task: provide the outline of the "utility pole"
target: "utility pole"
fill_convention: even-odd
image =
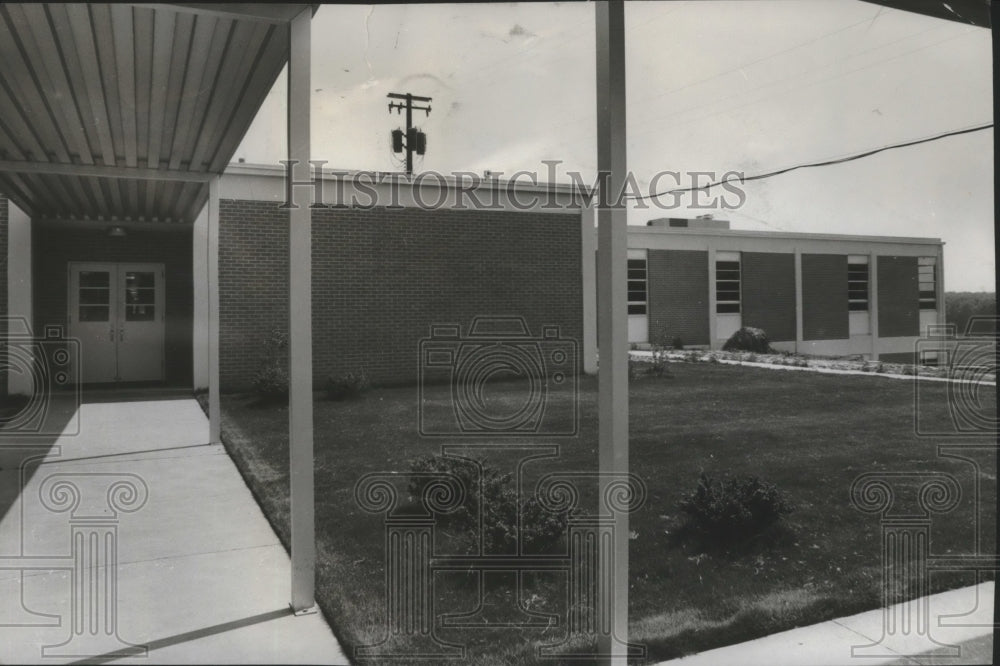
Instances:
[[[395,153],[402,152],[405,145],[406,154],[406,172],[409,176],[413,171],[413,154],[423,155],[426,147],[426,135],[418,129],[412,126],[412,110],[424,110],[428,117],[431,110],[430,103],[433,98],[416,96],[409,93],[404,94],[390,93],[386,96],[391,99],[405,100],[405,102],[390,102],[388,106],[390,114],[395,109],[399,114],[405,108],[406,116],[405,144],[403,143],[404,132],[398,129],[392,131],[393,149]],[[414,106],[413,101],[429,103],[426,107]]]

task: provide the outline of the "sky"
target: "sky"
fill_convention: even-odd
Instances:
[[[626,2],[627,165],[645,192],[657,172],[742,172],[748,176],[809,162],[824,161],[993,121],[991,31],[853,0],[701,0],[691,1]],[[593,3],[531,3],[321,6],[314,19],[312,37],[312,155],[336,169],[402,171],[400,159],[391,152],[390,131],[405,122],[387,107],[390,91],[432,97],[430,116],[415,113],[415,124],[427,133],[427,154],[416,161],[415,171],[536,172],[547,181],[545,160],[559,160],[558,181],[577,170],[589,184],[596,172],[596,96]],[[806,169],[742,185],[746,200],[735,210],[736,197],[718,189],[692,206],[692,194],[659,199],[673,209],[634,208],[628,212],[630,225],[658,217],[712,214],[739,229],[929,237],[945,240],[945,284],[948,291],[993,291],[995,278],[993,211],[993,129],[987,129],[828,167]],[[235,156],[251,163],[275,163],[285,156],[285,77],[282,73]],[[678,186],[670,175],[660,180],[661,190]]]

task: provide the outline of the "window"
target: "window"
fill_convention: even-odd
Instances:
[[[155,277],[153,272],[145,272],[131,271],[125,273],[125,307],[126,321],[155,321]]]
[[[947,351],[924,350],[920,351],[919,361],[920,365],[933,366],[947,365]]]
[[[740,313],[741,287],[740,252],[716,252],[716,313]]]
[[[627,263],[628,279],[627,285],[628,293],[628,315],[647,315],[647,259],[630,258]]]
[[[936,257],[920,257],[918,260],[918,273],[920,308],[922,310],[933,310],[937,308],[936,289]]]
[[[110,318],[110,273],[106,271],[80,271],[79,276],[78,307],[78,321],[83,322],[108,322]]]
[[[848,256],[848,303],[850,311],[867,311],[869,307],[869,265],[867,256]]]

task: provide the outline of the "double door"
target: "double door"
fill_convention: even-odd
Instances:
[[[82,383],[162,381],[164,377],[164,345],[165,331],[164,308],[164,264],[134,263],[74,263],[69,263],[69,334],[80,342],[80,366]]]

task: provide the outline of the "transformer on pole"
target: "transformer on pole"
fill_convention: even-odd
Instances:
[[[405,100],[401,102],[390,102],[388,106],[390,114],[394,109],[400,114],[405,108],[406,114],[406,131],[398,128],[391,131],[393,152],[397,154],[406,151],[406,174],[413,174],[413,154],[424,155],[426,150],[426,134],[412,125],[412,110],[424,110],[428,117],[431,110],[430,103],[433,98],[416,96],[411,94],[388,93],[387,97],[391,99]],[[414,101],[428,103],[427,106],[413,106]]]

